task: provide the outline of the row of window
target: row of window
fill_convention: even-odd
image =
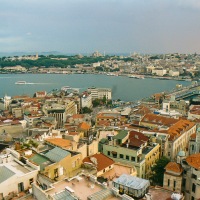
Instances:
[[[135,162],[136,160],[136,158],[132,156],[121,154],[119,154],[119,158],[122,159],[130,160]],[[110,155],[112,154],[113,158],[117,158],[118,156],[117,152],[113,152],[111,153],[109,150],[107,153],[108,156],[112,156]]]

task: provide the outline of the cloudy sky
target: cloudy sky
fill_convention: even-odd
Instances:
[[[0,52],[16,52],[25,51],[30,52],[57,51],[65,53],[90,53],[97,50],[101,52],[112,53],[127,53],[131,52],[148,53],[172,53],[176,52],[183,53],[200,53],[200,0],[56,0],[0,0]]]

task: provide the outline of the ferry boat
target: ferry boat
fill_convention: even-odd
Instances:
[[[15,84],[22,85],[27,84],[27,82],[25,81],[18,81],[16,82],[15,83]]]
[[[63,86],[61,89],[61,90],[66,91],[72,89],[70,86]]]

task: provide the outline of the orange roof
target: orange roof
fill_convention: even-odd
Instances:
[[[161,125],[170,126],[176,123],[178,120],[176,119],[162,116],[150,113],[148,114],[147,114],[142,118],[141,122],[149,123],[154,124]]]
[[[195,140],[196,138],[196,133],[195,133],[191,135],[190,138],[190,139]]]
[[[77,132],[70,132],[67,134],[72,135],[77,135],[79,133]]]
[[[80,117],[80,119],[84,118],[84,115],[82,114],[75,114],[71,117],[74,119],[79,119]]]
[[[183,169],[182,169],[181,165],[175,162],[169,162],[166,166],[166,168],[165,166],[166,171],[172,171],[178,173],[182,173]]]
[[[90,129],[90,125],[85,122],[83,122],[79,124],[79,128],[81,129],[88,130]]]
[[[193,154],[186,158],[186,161],[188,164],[189,165],[196,169],[200,170],[200,153],[196,154]]]
[[[191,122],[187,120],[182,120],[182,119],[180,120],[169,128],[167,132],[170,136],[169,140],[171,140],[171,141],[176,139],[178,137],[182,135],[182,133],[183,133],[188,130],[192,128],[195,124],[194,122]]]
[[[70,140],[68,140],[60,138],[53,138],[49,139],[46,139],[46,143],[47,142],[53,145],[58,146],[62,148],[70,148],[72,145]]]
[[[88,163],[92,163],[90,164],[96,165],[97,163],[97,171],[100,171],[115,163],[112,159],[108,157],[101,153],[96,153],[98,154],[95,154],[89,157],[87,157],[83,159],[83,163],[87,162]]]

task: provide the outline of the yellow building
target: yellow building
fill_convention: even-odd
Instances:
[[[76,175],[76,170],[80,168],[82,163],[82,156],[80,153],[67,151],[58,147],[53,148],[53,149],[43,152],[39,154],[33,154],[29,157],[29,161],[39,166],[40,166],[40,173],[51,179],[58,180],[65,178],[74,177],[72,176]]]

